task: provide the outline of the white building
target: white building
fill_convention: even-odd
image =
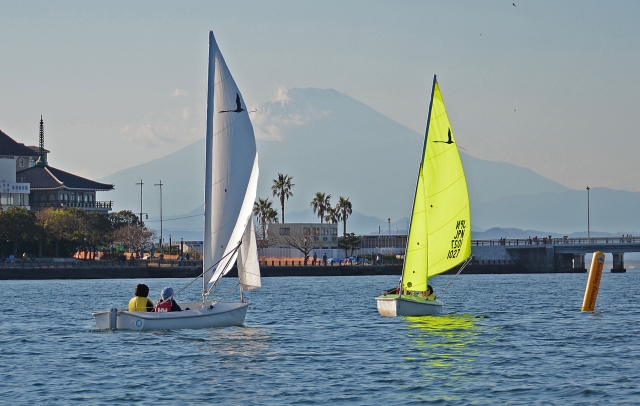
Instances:
[[[282,248],[289,248],[292,246],[287,241],[287,235],[290,239],[293,236],[312,239],[310,240],[322,244],[321,249],[329,249],[338,248],[338,224],[330,223],[272,223],[267,225],[267,238],[272,242],[276,242],[275,247]]]
[[[17,172],[33,166],[38,155],[34,150],[22,144],[16,142],[6,134],[0,131],[0,208],[5,209],[11,206],[21,206],[30,209],[29,195],[31,191],[29,183],[22,182],[17,179]]]

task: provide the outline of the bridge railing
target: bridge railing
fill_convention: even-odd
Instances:
[[[472,246],[496,246],[500,245],[511,246],[536,245],[554,245],[577,244],[605,244],[636,243],[640,243],[640,237],[628,235],[629,236],[613,237],[593,237],[589,238],[585,237],[578,238],[558,237],[534,237],[523,239],[508,239],[506,238],[494,240],[472,240]]]

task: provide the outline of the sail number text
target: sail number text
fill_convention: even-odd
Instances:
[[[451,249],[448,251],[447,258],[448,259],[456,258],[459,254],[461,248],[463,244],[463,241],[466,230],[466,220],[461,220],[457,221],[456,228],[456,232],[451,242]]]

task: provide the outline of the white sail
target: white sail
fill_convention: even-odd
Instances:
[[[205,164],[205,194],[204,279],[213,282],[230,270],[237,255],[236,249],[242,238],[247,220],[250,216],[256,195],[258,172],[257,150],[253,128],[249,118],[246,106],[221,54],[212,32],[209,34],[209,61]]]
[[[252,219],[250,217],[245,230],[241,247],[239,251],[237,264],[238,270],[239,283],[247,290],[253,290],[261,287],[261,283],[259,262],[257,252],[257,246],[254,227]]]

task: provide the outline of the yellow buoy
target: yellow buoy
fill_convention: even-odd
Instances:
[[[582,306],[582,311],[594,311],[600,283],[605,257],[602,252],[594,252],[591,265]]]

